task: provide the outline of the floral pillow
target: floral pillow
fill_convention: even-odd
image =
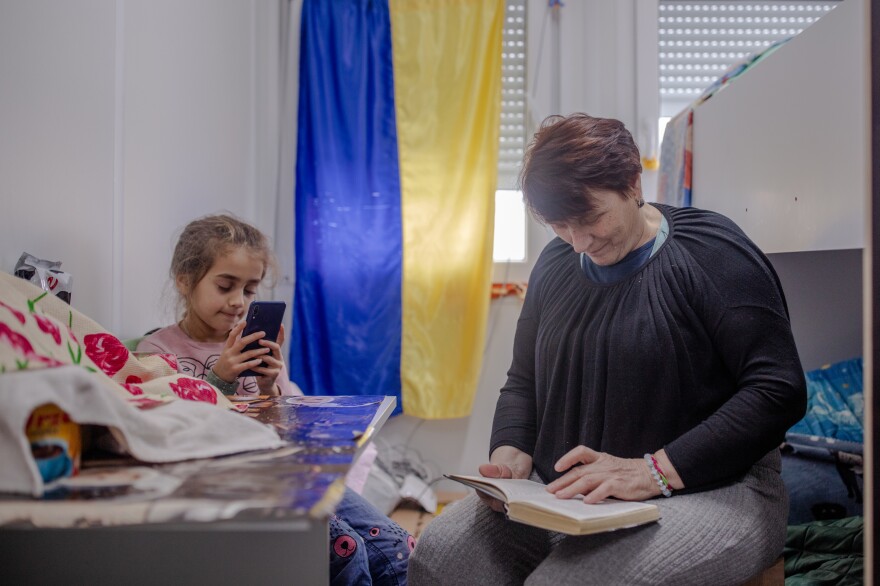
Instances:
[[[206,402],[231,408],[232,404],[214,387],[202,380],[177,374],[177,358],[170,354],[160,354],[137,358],[116,337],[63,301],[22,279],[0,272],[0,374],[20,370],[30,370],[70,365],[78,365],[97,376],[106,378],[115,383],[108,386],[140,408],[149,408],[170,400],[181,399]]]

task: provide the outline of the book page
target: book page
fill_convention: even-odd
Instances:
[[[599,518],[612,517],[636,511],[656,508],[650,503],[622,501],[609,499],[596,504],[585,504],[580,496],[570,499],[560,499],[545,490],[545,485],[530,480],[520,479],[495,479],[467,476],[447,475],[452,479],[461,481],[476,488],[478,484],[494,486],[505,494],[508,504],[521,503],[536,508],[560,514],[579,521]]]

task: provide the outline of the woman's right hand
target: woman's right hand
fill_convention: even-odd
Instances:
[[[527,479],[531,475],[532,467],[532,457],[524,452],[512,446],[500,446],[493,451],[490,457],[490,462],[479,466],[479,474],[488,478],[504,478]],[[477,495],[491,508],[498,512],[504,512],[504,507],[502,502],[478,490]]]

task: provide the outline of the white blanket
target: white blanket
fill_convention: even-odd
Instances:
[[[159,463],[214,456],[259,449],[280,447],[283,443],[273,429],[250,418],[206,403],[182,400],[170,401],[148,410],[140,410],[121,397],[109,392],[94,375],[76,365],[10,373],[0,376],[0,395],[4,398],[0,415],[0,491],[41,495],[44,488],[42,479],[30,452],[30,447],[24,432],[26,422],[33,409],[45,403],[55,403],[77,423],[108,426],[129,454],[144,462]]]

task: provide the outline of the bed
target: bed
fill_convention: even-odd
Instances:
[[[862,584],[863,415],[864,405],[861,389],[862,299],[862,257],[870,159],[868,108],[869,85],[868,64],[867,3],[863,0],[846,0],[796,37],[734,67],[698,100],[674,119],[663,140],[658,201],[709,209],[731,217],[766,254],[779,274],[787,299],[795,338],[808,379],[810,406],[807,416],[790,430],[783,445],[783,474],[791,499],[785,570],[787,584]]]

